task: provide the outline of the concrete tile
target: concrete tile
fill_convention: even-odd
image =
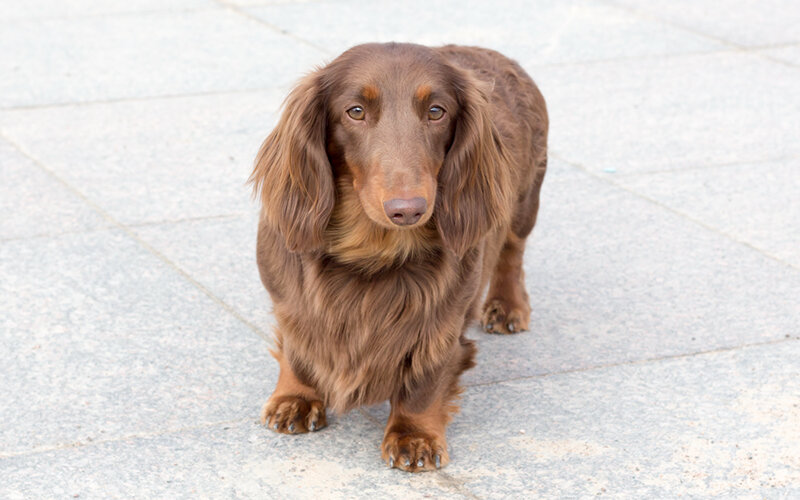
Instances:
[[[800,108],[800,77],[795,69],[755,55],[739,53],[714,54],[574,66],[536,68],[535,76],[547,100],[551,118],[550,147],[563,158],[598,172],[609,170],[626,173],[777,159],[800,155]]]
[[[611,0],[613,4],[624,5],[636,10],[676,24],[690,30],[740,45],[749,47],[792,42],[800,42],[797,13],[792,10],[796,7],[782,0],[770,0],[755,2],[744,0],[734,0],[726,2],[723,8],[719,3],[708,1],[684,0],[652,0],[645,2],[634,0]]]
[[[174,271],[124,234],[105,231],[41,239],[0,243],[0,303],[4,304],[0,318],[0,374],[3,381],[3,403],[0,407],[0,455],[17,454],[54,446],[72,446],[109,438],[181,428],[234,419],[256,417],[278,376],[262,339]]]
[[[576,167],[557,158],[551,156],[548,160],[547,171],[545,178],[545,182],[548,183],[562,181],[568,181],[585,177],[585,172],[579,168]]]
[[[0,114],[0,130],[8,137],[120,222],[126,224],[168,221],[189,218],[248,213],[255,207],[246,184],[257,150],[277,119],[276,113],[285,94],[284,88],[272,91],[56,108],[12,111]]]
[[[296,436],[277,435],[252,422],[234,422],[181,432],[133,438],[74,448],[0,459],[0,472],[4,479],[0,487],[0,495],[9,499],[62,497],[99,498],[271,498],[294,499],[320,498],[333,499],[369,498],[433,498],[458,499],[466,497],[440,473],[412,475],[387,468],[380,458],[379,446],[384,432],[356,412],[333,420],[329,427],[316,433]]]
[[[718,353],[518,381],[468,389],[463,398],[462,410],[448,430],[452,461],[446,472],[479,498],[552,498],[602,496],[625,498],[674,498],[684,496],[710,498],[796,498],[800,493],[800,366],[800,340]]]
[[[260,281],[256,259],[256,238],[259,214],[254,213],[238,217],[136,227],[132,230],[146,242],[164,255],[227,304],[267,334],[271,334],[271,330],[275,323],[270,298]]]
[[[0,46],[13,48],[0,55],[0,107],[13,107],[239,90],[272,87],[292,82],[321,60],[319,51],[280,34],[253,20],[229,10],[215,9],[168,13],[161,12],[94,18],[24,20],[5,24],[0,33]]]
[[[797,197],[800,192],[800,159],[796,158],[787,161],[727,166],[658,174],[619,176],[614,178],[615,182],[655,200],[737,239],[746,242],[800,270],[800,233],[797,229],[800,221],[800,202]]]
[[[68,18],[117,14],[125,14],[156,11],[170,11],[212,7],[216,5],[210,0],[118,0],[98,2],[91,0],[73,0],[66,2],[55,0],[4,0],[0,5],[0,22],[4,21],[37,18]]]
[[[0,198],[0,240],[24,238],[34,236],[88,230],[105,227],[110,225],[88,205],[5,141],[0,140],[0,184],[2,191]]]
[[[329,48],[333,56],[358,43],[400,41],[434,45],[456,43],[494,48],[520,60],[524,65],[588,61],[599,59],[644,56],[712,50],[724,47],[720,44],[659,22],[641,19],[621,9],[585,0],[558,2],[507,0],[499,2],[473,2],[468,5],[455,0],[434,3],[415,0],[410,2],[394,3],[362,1],[275,5],[247,9],[252,14],[295,35]]]
[[[275,5],[298,4],[302,4],[306,5],[310,8],[314,8],[315,4],[324,3],[331,0],[223,0],[225,4],[242,7],[267,6]],[[332,0],[333,1],[339,1],[343,3],[341,0]]]
[[[704,351],[778,339],[797,334],[797,292],[800,288],[800,273],[745,246],[707,230],[686,219],[596,179],[588,179],[545,184],[537,225],[528,241],[524,265],[532,309],[531,331],[509,336],[486,334],[473,327],[467,335],[478,343],[478,364],[462,378],[467,385],[623,362]]]
[[[796,66],[800,66],[800,44],[777,48],[761,50],[759,53],[764,55]]]

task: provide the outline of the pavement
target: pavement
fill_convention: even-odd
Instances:
[[[583,498],[800,498],[800,4],[786,0],[519,1],[463,2],[126,0],[114,1],[3,0],[0,8],[0,498]],[[447,431],[452,462],[443,471],[412,475],[385,467],[378,452],[387,405],[331,416],[329,429],[310,435],[288,437],[271,433],[256,421],[277,378],[277,364],[267,355],[274,321],[253,258],[258,208],[245,184],[258,146],[276,122],[281,102],[298,77],[358,42],[394,40],[430,44],[459,43],[492,47],[518,60],[539,83],[551,113],[550,165],[537,226],[527,246],[525,267],[533,311],[531,332],[499,337],[469,329],[479,347],[478,366],[466,374],[462,410]]]

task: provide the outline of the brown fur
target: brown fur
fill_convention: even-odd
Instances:
[[[295,433],[324,427],[325,406],[339,412],[389,399],[393,406],[381,451],[389,465],[411,471],[433,469],[449,461],[444,430],[456,407],[459,374],[473,365],[475,346],[463,336],[470,321],[477,317],[481,291],[492,281],[481,318],[486,330],[507,333],[527,329],[530,311],[521,268],[525,239],[534,226],[546,163],[547,115],[543,98],[532,81],[515,62],[487,49],[451,46],[435,48],[404,44],[372,44],[355,47],[302,80],[289,96],[281,119],[260,150],[251,179],[263,203],[257,254],[262,281],[272,296],[277,323],[275,356],[281,368],[278,384],[262,413],[262,421],[280,432]],[[406,226],[395,225],[384,207],[387,200],[423,198],[427,206],[418,221]],[[444,109],[443,117],[431,110],[433,105]]]

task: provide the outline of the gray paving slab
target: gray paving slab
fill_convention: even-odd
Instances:
[[[771,345],[692,357],[526,380],[467,390],[461,412],[451,425],[448,439],[453,459],[446,472],[480,498],[570,498],[596,496],[618,498],[796,498],[800,493],[800,341],[794,340]]]
[[[0,240],[15,239],[108,227],[109,223],[75,194],[7,142],[0,138],[0,184],[3,188],[0,198]]]
[[[792,158],[800,155],[800,142],[794,139],[800,135],[800,91],[797,82],[797,69],[753,54],[737,53],[709,54],[559,67],[535,68],[531,71],[547,99],[551,120],[550,147],[561,156],[597,173],[607,170],[626,173]]]
[[[747,243],[791,265],[796,269],[800,269],[800,234],[798,230],[800,218],[800,203],[797,198],[800,193],[800,157],[786,161],[725,166],[656,174],[621,176],[614,177],[615,182],[650,198],[734,238]]]
[[[798,5],[777,0],[746,3],[601,1],[406,2],[243,0],[26,1],[10,0],[0,4],[0,418],[0,498],[385,498],[552,498],[602,496],[621,498],[800,498],[800,334],[796,301],[800,284],[796,233],[800,121]],[[330,428],[310,436],[278,437],[255,422],[278,372],[264,339],[274,321],[254,264],[255,204],[245,183],[257,147],[275,123],[280,103],[297,77],[356,42],[394,40],[436,44],[453,42],[495,47],[520,60],[543,89],[551,116],[551,161],[538,225],[529,243],[525,266],[533,310],[532,331],[506,338],[468,330],[479,345],[479,365],[466,374],[463,408],[448,432],[453,461],[444,472],[411,475],[385,468],[378,455],[388,404],[331,418]]]
[[[609,3],[626,6],[637,11],[646,13],[659,19],[667,20],[694,33],[700,33],[741,46],[750,47],[795,42],[800,42],[800,34],[798,17],[792,4],[783,0],[770,0],[755,2],[744,0],[730,0],[722,4],[716,2],[688,0],[650,0],[646,1],[628,0],[613,0]]]
[[[792,498],[800,492],[800,368],[800,341],[796,338],[772,344],[657,361],[558,374],[468,388],[463,394],[460,411],[447,431],[452,462],[445,471],[478,498],[581,498],[591,496],[630,498],[724,497],[729,498]],[[388,403],[369,408],[369,413],[382,423],[388,416]]]
[[[382,429],[356,412],[333,418],[330,427],[315,434],[291,437],[275,435],[252,421],[241,420],[170,432],[103,441],[81,446],[15,456],[0,461],[4,481],[0,491],[7,499],[52,496],[109,497],[214,497],[305,498],[322,495],[328,498],[372,498],[377,495],[443,498],[491,498],[554,497],[596,495],[616,497],[724,496],[730,498],[792,498],[800,489],[799,436],[800,408],[800,342],[793,340],[770,345],[656,362],[544,377],[468,389],[448,434],[452,462],[443,472],[410,475],[376,465]]]
[[[464,375],[465,384],[478,384],[514,378],[696,352],[775,340],[799,334],[797,293],[800,288],[800,272],[722,234],[718,234],[634,194],[587,176],[587,179],[544,184],[538,222],[527,244],[524,266],[532,310],[530,331],[510,336],[489,335],[474,328],[468,334],[478,343],[478,365]]]
[[[255,20],[225,9],[205,9],[180,13],[148,12],[139,14],[65,19],[35,19],[6,22],[0,32],[0,47],[14,47],[14,51],[4,51],[0,61],[0,107],[16,107],[71,102],[81,102],[265,88],[292,82],[321,60],[319,51],[267,28]]]
[[[99,3],[93,0],[72,0],[68,2],[56,0],[4,0],[0,5],[0,22],[6,21],[36,18],[65,18],[137,13],[159,11],[171,11],[213,7],[217,5],[211,0],[107,0]]]
[[[758,52],[772,58],[791,64],[795,66],[800,66],[800,44],[796,44],[783,47],[768,49]]]
[[[258,221],[257,211],[247,215],[220,219],[207,219],[178,223],[141,226],[132,229],[136,234],[159,252],[169,259],[262,331],[263,335],[270,335],[275,322],[270,299],[260,280],[256,260],[256,237]]]
[[[0,130],[33,157],[44,163],[56,174],[123,224],[170,221],[191,218],[248,213],[254,207],[246,181],[259,146],[274,124],[285,89],[267,91],[101,104],[16,111],[0,113]]]
[[[403,2],[376,2],[364,0],[347,2],[319,2],[311,6],[295,3],[249,8],[248,12],[303,39],[315,41],[336,55],[353,45],[369,42],[410,41],[431,45],[454,43],[485,46],[501,50],[524,63],[542,64],[587,61],[602,59],[716,50],[724,45],[670,26],[662,22],[642,20],[622,9],[586,0],[573,0],[562,2],[507,0],[496,2],[475,2],[466,7],[462,2],[455,0],[434,3],[418,0]]]
[[[5,480],[0,485],[0,496],[11,499],[22,498],[270,498],[293,499],[323,498],[331,499],[370,498],[436,498],[451,499],[472,498],[445,474],[435,473],[412,475],[389,469],[381,462],[379,448],[383,430],[356,412],[333,420],[328,428],[312,434],[297,436],[278,435],[251,421],[228,423],[149,436],[134,437],[79,447],[20,456],[0,461],[0,472]]]
[[[53,447],[68,446],[115,437],[177,429],[250,416],[255,418],[277,377],[263,341],[252,331],[129,237],[117,230],[0,243],[0,290],[0,354],[4,396],[0,411],[0,457]]]

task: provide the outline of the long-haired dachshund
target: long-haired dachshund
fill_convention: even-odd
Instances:
[[[259,150],[251,180],[263,204],[258,233],[257,257],[261,278],[272,299],[277,320],[275,357],[281,369],[277,383],[261,414],[262,422],[279,433],[294,434],[318,430],[326,425],[326,407],[338,412],[387,400],[392,405],[381,449],[388,466],[410,471],[432,470],[449,463],[445,429],[457,406],[459,374],[474,365],[475,346],[463,333],[477,316],[487,332],[512,333],[528,329],[530,309],[522,271],[524,244],[535,223],[546,165],[548,119],[544,99],[532,80],[518,64],[494,51],[471,47],[449,46],[438,48],[392,43],[356,46],[300,81],[289,95],[279,122]],[[490,289],[481,309],[479,304],[487,282]]]

